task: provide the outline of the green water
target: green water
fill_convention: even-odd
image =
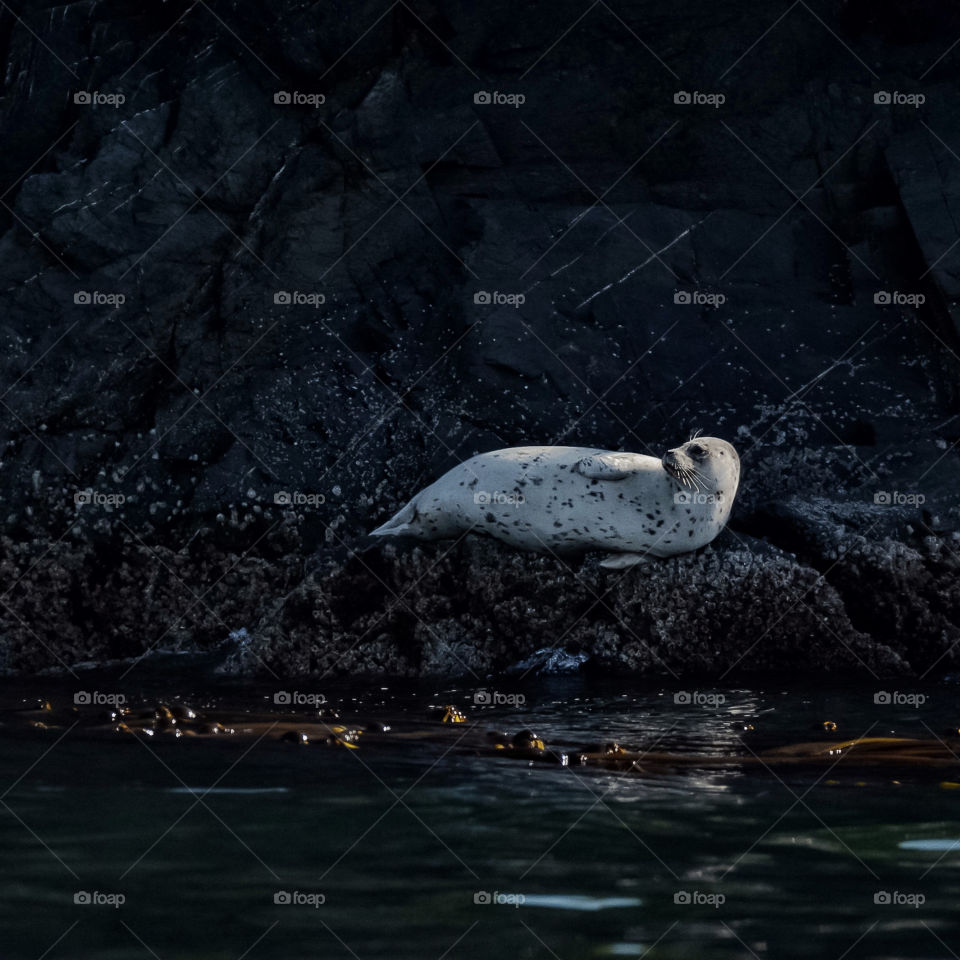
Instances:
[[[430,744],[380,751],[308,747],[266,740],[260,743],[132,737],[97,742],[73,732],[0,729],[0,840],[3,852],[0,958],[182,958],[497,958],[951,957],[960,952],[960,845],[960,790],[944,789],[941,780],[960,780],[960,762],[948,772],[862,781],[819,770],[779,774],[730,770],[649,778],[467,755]],[[920,707],[876,705],[877,684],[812,692],[785,688],[723,690],[720,704],[675,703],[676,687],[559,680],[493,688],[525,696],[524,705],[476,708],[471,687],[323,686],[323,693],[346,713],[421,716],[432,703],[454,702],[493,729],[532,728],[547,740],[581,744],[600,738],[659,749],[736,750],[744,721],[786,741],[815,739],[811,726],[831,718],[848,734],[927,736],[957,724],[960,708],[955,684],[908,687],[928,698]],[[133,691],[207,703],[228,699],[262,709],[276,685],[224,688],[166,677]],[[76,689],[71,683],[5,683],[0,692],[3,706]],[[84,689],[117,689],[115,678],[86,676]],[[78,891],[107,902],[74,903]],[[282,891],[300,903],[274,903]]]

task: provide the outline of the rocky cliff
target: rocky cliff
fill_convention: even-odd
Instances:
[[[681,3],[514,4],[489,2],[169,3],[19,4],[0,13],[2,73],[0,411],[0,655],[6,670],[59,668],[157,650],[224,647],[229,670],[425,673],[499,670],[542,646],[567,646],[601,664],[729,677],[745,671],[943,672],[953,665],[960,633],[958,454],[960,116],[956,78],[960,12],[928,2]],[[745,474],[730,528],[705,552],[615,574],[478,542],[373,549],[364,536],[424,484],[473,452],[528,442],[567,442],[658,454],[697,427],[737,444]]]

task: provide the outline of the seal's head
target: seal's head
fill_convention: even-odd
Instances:
[[[740,467],[738,454],[730,443],[719,438],[694,436],[687,442],[666,452],[662,460],[664,470],[675,480],[684,486],[702,493],[723,493],[732,498],[736,491],[739,480]]]

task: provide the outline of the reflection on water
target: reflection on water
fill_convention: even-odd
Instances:
[[[527,894],[522,896],[522,901],[518,901],[518,906],[547,908],[552,909],[595,912],[595,911],[638,906],[643,902],[637,898],[619,897],[592,897],[580,895],[549,895]]]
[[[960,850],[960,840],[947,838],[930,838],[904,841],[898,845],[901,849],[914,850],[937,851],[945,851]]]
[[[282,793],[289,793],[289,788],[281,786],[273,787],[204,787],[200,786],[192,787],[183,786],[169,788],[168,792],[194,795],[198,794],[209,795],[256,795]]]
[[[3,957],[199,958],[434,957],[782,957],[930,957],[960,953],[960,816],[959,770],[854,779],[837,770],[751,771],[738,768],[648,776],[547,766],[461,753],[447,746],[414,743],[381,752],[300,746],[292,743],[122,737],[95,741],[58,730],[24,732],[0,726]],[[521,706],[476,706],[473,688],[353,686],[322,691],[344,714],[422,717],[430,704],[456,703],[474,719],[510,733],[528,727],[550,742],[583,743],[611,740],[658,750],[740,752],[745,725],[780,743],[814,739],[824,720],[836,721],[843,735],[929,736],[957,725],[953,684],[926,686],[923,707],[875,704],[873,688],[704,691],[713,698],[653,685],[563,680],[503,689],[526,696]],[[273,692],[261,686],[181,688],[169,676],[140,682],[130,697],[179,696],[196,707],[224,702],[263,711]],[[28,696],[66,697],[72,685],[47,683],[0,688],[0,706],[14,706]],[[83,679],[90,689],[113,690],[104,676]]]

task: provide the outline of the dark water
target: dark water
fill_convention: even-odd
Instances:
[[[941,783],[960,779],[960,762],[950,771],[860,780],[838,771],[748,772],[741,769],[652,777],[473,756],[431,743],[378,752],[283,744],[123,737],[103,741],[61,732],[0,729],[2,958],[263,958],[644,957],[952,957],[960,951],[960,792]],[[859,688],[722,690],[723,703],[675,703],[676,687],[559,680],[498,689],[527,697],[523,706],[473,707],[474,687],[324,687],[323,694],[346,714],[422,716],[429,703],[454,702],[491,726],[513,731],[529,726],[547,740],[576,743],[604,738],[657,749],[736,750],[744,721],[784,741],[814,740],[813,725],[832,718],[845,734],[928,736],[957,725],[960,708],[953,683],[908,688],[928,698],[920,707],[876,705],[876,684]],[[210,687],[166,676],[133,692],[211,703]],[[36,694],[63,696],[78,684],[6,684],[0,690],[0,703],[8,707]],[[232,685],[212,698],[264,708],[274,688]],[[77,892],[122,898],[124,903],[76,904]],[[109,676],[86,676],[85,690],[116,690]],[[306,903],[274,903],[282,891]]]

